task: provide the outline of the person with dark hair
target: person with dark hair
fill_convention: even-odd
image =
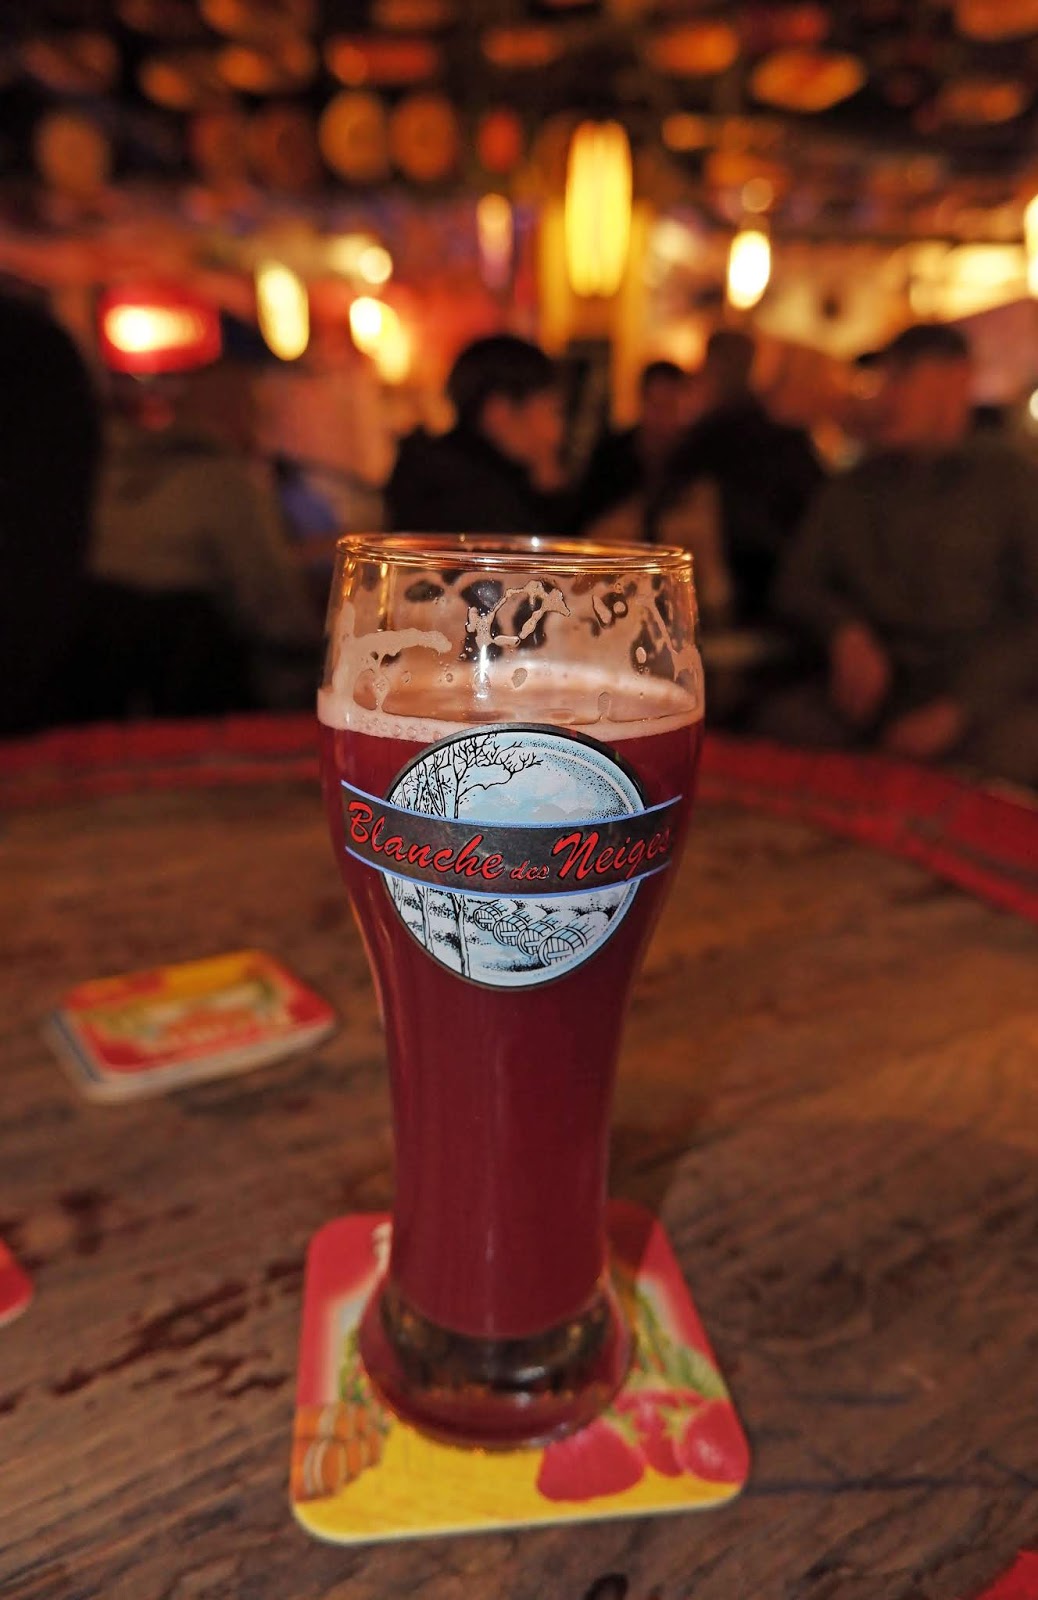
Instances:
[[[719,609],[728,613],[726,620],[742,623],[767,621],[772,583],[781,555],[824,475],[806,432],[774,420],[754,393],[750,381],[756,352],[753,338],[740,330],[721,328],[709,337],[700,376],[702,412],[676,445],[668,461],[650,518],[650,532],[669,543],[679,536],[683,504],[692,503],[696,509],[693,521],[703,524],[704,489],[717,501],[717,539],[728,582],[717,584],[718,592],[728,591]]]
[[[29,299],[5,292],[0,297],[0,735],[24,734],[61,717],[69,636],[76,625],[83,587],[93,492],[100,450],[99,409],[86,366],[71,338],[44,309]]]
[[[776,588],[779,610],[822,648],[828,683],[802,689],[764,708],[758,729],[797,742],[834,745],[877,744],[893,754],[923,761],[956,760],[1027,784],[1038,785],[1038,471],[997,434],[970,434],[972,373],[968,344],[957,328],[919,323],[905,330],[884,351],[874,453],[820,492]]]
[[[643,369],[639,382],[640,416],[635,426],[622,430],[607,429],[595,445],[575,495],[575,522],[582,532],[594,534],[596,522],[623,507],[629,507],[633,535],[643,535],[645,507],[654,495],[663,469],[689,417],[690,375],[672,360],[654,360]]]
[[[392,531],[538,533],[552,532],[554,498],[559,486],[559,455],[562,437],[562,413],[557,371],[552,361],[537,345],[510,335],[497,335],[473,341],[458,356],[447,380],[447,393],[456,413],[455,427],[446,435],[434,437],[421,428],[404,439],[386,490],[387,525]]]

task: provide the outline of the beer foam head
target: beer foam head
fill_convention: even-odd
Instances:
[[[581,546],[568,546],[567,572],[549,558],[534,576],[539,553],[526,550],[526,572],[495,571],[492,565],[451,566],[445,549],[439,567],[356,556],[347,543],[341,554],[329,612],[329,647],[318,707],[320,720],[331,727],[428,742],[467,725],[517,721],[587,728],[612,740],[697,719],[703,711],[702,670],[694,635],[694,599],[687,564],[671,578],[654,568],[652,547],[637,547],[639,564],[625,572],[621,548],[588,561],[600,571],[574,571],[583,554]]]

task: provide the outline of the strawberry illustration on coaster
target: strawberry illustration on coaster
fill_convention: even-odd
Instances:
[[[748,1446],[730,1402],[714,1400],[706,1403],[689,1417],[675,1447],[675,1456],[681,1470],[709,1482],[740,1482],[748,1475],[749,1463]]]
[[[12,1321],[24,1311],[32,1298],[33,1288],[30,1278],[17,1263],[5,1245],[0,1240],[0,1326]]]
[[[622,1393],[615,1402],[616,1410],[631,1419],[645,1460],[654,1470],[668,1477],[678,1477],[683,1469],[678,1460],[675,1445],[688,1411],[673,1390],[646,1390]]]
[[[614,1201],[609,1218],[614,1283],[632,1328],[634,1351],[627,1382],[608,1408],[584,1429],[540,1448],[499,1451],[463,1450],[435,1441],[396,1418],[379,1400],[358,1357],[356,1326],[389,1251],[388,1220],[384,1215],[356,1215],[332,1221],[315,1236],[308,1253],[290,1481],[294,1515],[317,1538],[344,1544],[441,1533],[600,1519],[620,1515],[686,1512],[724,1503],[739,1492],[749,1472],[749,1453],[739,1420],[665,1233],[650,1212]]]
[[[538,1491],[549,1500],[587,1500],[621,1493],[637,1484],[644,1477],[646,1460],[632,1426],[616,1413],[610,1413],[593,1421],[583,1429],[546,1447],[543,1454],[536,1482]]]
[[[695,1346],[677,1341],[655,1303],[651,1290],[618,1267],[617,1275],[636,1341],[628,1382],[604,1415],[577,1435],[546,1446],[536,1484],[541,1493],[553,1500],[582,1500],[619,1493],[639,1482],[648,1467],[665,1478],[688,1476],[706,1484],[741,1485],[750,1469],[748,1447],[722,1380],[698,1328]]]

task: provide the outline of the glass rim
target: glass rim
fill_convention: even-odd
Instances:
[[[562,575],[605,575],[620,571],[646,573],[692,571],[692,553],[679,546],[634,542],[601,542],[557,535],[483,534],[348,533],[335,541],[338,559],[351,555],[366,561],[418,568],[462,566],[466,569],[509,572],[546,571]]]

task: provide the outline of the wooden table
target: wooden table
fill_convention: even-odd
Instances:
[[[651,1600],[947,1600],[976,1592],[1038,1533],[1036,1094],[1036,933],[904,863],[790,822],[706,806],[635,996],[616,1105],[613,1191],[660,1208],[753,1441],[755,1468],[746,1494],[725,1509],[687,1516],[343,1550],[311,1543],[290,1519],[286,1483],[303,1257],[310,1234],[332,1215],[390,1203],[390,1137],[381,1041],[363,955],[333,868],[314,788],[300,781],[246,787],[114,796],[10,815],[0,829],[3,1117],[0,1121],[0,1231],[35,1275],[35,1304],[0,1336],[0,1592],[6,1600],[366,1600],[415,1593],[427,1600]],[[277,951],[336,1004],[344,1024],[332,1040],[305,1058],[133,1108],[94,1107],[79,1101],[40,1040],[40,1019],[75,980],[247,945]]]

